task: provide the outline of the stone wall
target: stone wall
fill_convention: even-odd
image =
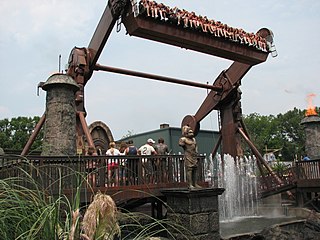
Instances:
[[[219,221],[219,209],[218,196],[221,195],[224,189],[216,188],[217,189],[209,188],[203,188],[205,189],[187,190],[167,190],[163,191],[167,199],[168,210],[167,217],[175,226],[175,228],[171,228],[170,231],[174,239],[180,240],[184,239],[193,240],[220,240]]]

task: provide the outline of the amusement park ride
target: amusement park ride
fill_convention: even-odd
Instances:
[[[219,141],[213,148],[212,153],[215,154],[220,146],[222,147],[221,153],[235,157],[243,155],[241,144],[241,137],[245,140],[257,157],[260,170],[263,164],[273,176],[272,171],[249,138],[242,121],[242,114],[240,102],[241,98],[240,86],[241,80],[252,67],[265,61],[270,53],[275,53],[273,42],[273,35],[271,31],[265,28],[260,29],[254,36],[265,44],[265,49],[254,47],[244,43],[243,39],[239,41],[232,40],[197,30],[187,29],[171,22],[162,21],[154,17],[149,16],[141,11],[148,2],[156,3],[152,1],[142,1],[138,3],[133,0],[109,0],[107,5],[88,47],[80,48],[76,47],[72,49],[68,63],[67,75],[71,76],[81,89],[76,92],[75,98],[77,113],[77,135],[86,139],[88,147],[95,147],[85,119],[86,113],[84,102],[85,98],[84,90],[94,71],[106,71],[186,85],[210,89],[210,92],[194,115],[187,115],[182,121],[181,126],[189,125],[197,135],[200,128],[200,122],[212,111],[217,109],[220,113],[220,121],[221,133]],[[96,63],[115,25],[120,17],[129,35],[148,39],[228,59],[234,61],[229,68],[221,72],[212,85],[198,83],[156,75],[105,66]],[[23,150],[22,155],[27,153],[45,121],[45,113]],[[169,8],[161,4],[168,10]]]

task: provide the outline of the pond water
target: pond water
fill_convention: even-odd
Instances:
[[[269,227],[272,225],[277,224],[288,222],[296,220],[300,220],[303,218],[291,217],[282,216],[278,217],[263,217],[256,216],[252,217],[239,217],[235,218],[232,220],[224,221],[220,221],[220,232],[221,236],[225,238],[226,237],[237,234],[241,234],[245,233],[254,232],[256,233],[262,231],[264,228]]]

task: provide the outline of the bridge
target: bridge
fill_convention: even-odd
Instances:
[[[301,161],[295,162],[293,166],[276,175],[281,179],[281,182],[277,181],[272,174],[268,174],[260,178],[260,196],[263,198],[280,193],[292,191],[297,204],[302,207],[310,204],[318,211],[320,211],[319,206],[314,206],[311,202],[318,201],[319,203],[320,181],[320,159],[317,159],[309,161]]]
[[[14,177],[18,177],[23,180],[25,178],[32,178],[38,187],[52,196],[58,196],[62,194],[66,196],[71,200],[75,198],[79,193],[82,206],[90,203],[95,193],[100,192],[110,195],[114,200],[118,207],[122,207],[128,209],[132,207],[141,205],[146,202],[163,199],[164,195],[160,191],[170,188],[187,188],[188,185],[185,178],[185,172],[183,155],[131,156],[54,156],[47,157],[39,156],[30,156],[26,157],[10,155],[0,156],[0,179]],[[205,180],[204,156],[199,156],[198,179],[199,184],[204,187],[208,186]],[[144,171],[144,164],[148,161],[152,162],[154,172],[150,174]],[[22,184],[29,188],[36,187],[30,185],[29,180]],[[167,161],[167,167],[165,167],[160,161]]]
[[[117,206],[129,209],[147,202],[152,202],[165,198],[161,191],[170,188],[187,188],[187,183],[185,177],[184,160],[182,155],[131,156],[52,156],[48,157],[40,156],[30,156],[26,157],[10,155],[0,156],[0,179],[12,177],[19,177],[22,179],[27,176],[33,179],[38,186],[50,195],[55,196],[62,194],[66,195],[70,199],[74,199],[75,195],[80,193],[80,200],[83,205],[89,203],[95,193],[100,191],[109,195],[113,198]],[[294,166],[277,175],[282,181],[280,183],[270,174],[259,177],[259,187],[260,197],[262,198],[288,191],[292,191],[299,205],[309,204],[313,199],[306,199],[307,194],[320,192],[320,159],[310,161],[296,162]],[[206,179],[205,156],[199,156],[198,181],[204,187],[209,187],[210,183]],[[153,173],[149,175],[144,171],[144,165],[146,161],[151,161],[153,165]],[[160,161],[166,161],[168,165],[164,168]]]

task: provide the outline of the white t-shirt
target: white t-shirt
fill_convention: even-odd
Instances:
[[[106,155],[109,156],[114,156],[121,155],[120,151],[118,149],[114,148],[111,148],[107,150]]]
[[[144,145],[139,148],[139,153],[140,151],[141,155],[152,155],[155,151],[155,149],[153,148],[154,147],[148,144],[146,144]]]
[[[119,160],[121,159],[112,159],[108,158],[110,159],[106,159],[106,163],[108,167],[109,168],[113,166],[114,167],[119,165]],[[121,154],[119,150],[115,148],[111,148],[107,150],[106,155],[109,156],[117,156]]]

